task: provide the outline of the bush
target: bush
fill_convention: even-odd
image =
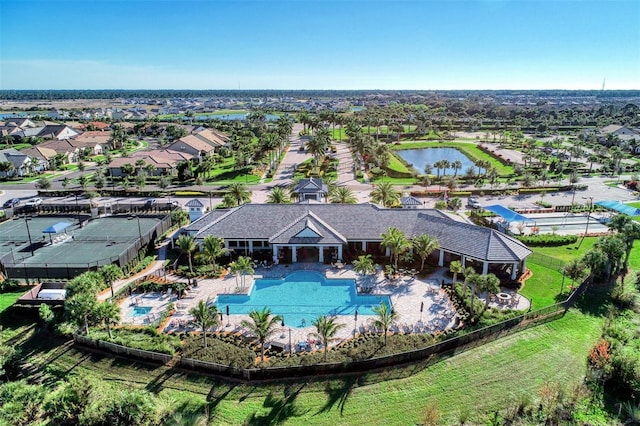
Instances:
[[[203,335],[193,335],[188,337],[184,342],[184,347],[182,353],[184,357],[241,368],[250,368],[254,366],[254,361],[256,357],[256,353],[247,346],[248,342],[244,343],[233,336],[214,334],[207,334],[207,348],[203,347]]]
[[[139,329],[117,328],[112,330],[112,337],[110,340],[106,331],[92,329],[91,334],[92,338],[109,342],[132,348],[173,355],[182,344],[178,338],[172,335],[159,333],[152,327],[148,327],[143,329]]]
[[[578,239],[578,235],[569,235],[547,234],[539,234],[535,235],[531,235],[517,236],[515,237],[525,244],[532,246],[559,246],[576,243]]]
[[[21,286],[19,282],[17,280],[13,279],[6,279],[8,280],[1,281],[0,284],[0,293],[4,293],[13,292],[19,290]]]

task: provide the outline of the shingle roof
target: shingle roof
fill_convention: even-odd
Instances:
[[[412,196],[405,196],[400,198],[400,203],[403,205],[422,205],[422,201],[421,203],[416,197]]]
[[[444,250],[482,260],[511,262],[523,259],[532,252],[525,245],[515,239],[494,230],[453,220],[437,210],[385,209],[372,204],[246,204],[228,211],[214,211],[188,226],[187,230],[199,239],[209,235],[221,236],[226,239],[244,239],[269,240],[275,243],[286,243],[286,238],[290,239],[304,228],[307,218],[326,239],[319,243],[328,243],[330,238],[340,241],[381,241],[381,235],[391,227],[396,227],[410,237],[425,233],[436,237]]]
[[[192,199],[185,204],[186,207],[204,207],[204,205],[200,200],[196,199]]]

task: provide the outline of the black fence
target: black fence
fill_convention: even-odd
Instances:
[[[530,254],[527,260],[532,262],[560,272],[562,272],[565,265],[564,261],[560,259],[546,255],[533,252],[535,253]]]
[[[182,357],[176,357],[176,365],[186,369],[215,374],[248,381],[256,381],[349,373],[357,373],[417,362],[434,362],[444,356],[453,352],[462,352],[521,330],[562,317],[571,305],[585,290],[590,283],[589,277],[563,302],[524,314],[493,325],[465,333],[463,330],[457,333],[462,333],[426,347],[406,352],[364,360],[321,364],[280,367],[256,368],[245,369]],[[102,343],[83,336],[74,336],[77,344],[98,348],[111,349]],[[158,354],[149,355],[138,351],[136,357],[151,361],[160,361]],[[113,353],[123,353],[122,349],[117,350]]]

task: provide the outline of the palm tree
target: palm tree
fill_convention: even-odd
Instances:
[[[374,327],[383,329],[384,335],[384,345],[387,346],[387,337],[388,331],[393,322],[398,318],[398,313],[383,302],[381,302],[380,305],[373,307],[372,310],[378,317],[374,320]]]
[[[203,252],[207,260],[211,261],[212,271],[215,274],[216,264],[216,259],[226,254],[227,250],[224,244],[224,240],[222,237],[218,237],[211,235],[205,237],[203,244]]]
[[[635,240],[640,239],[640,225],[628,216],[624,214],[618,214],[611,219],[607,225],[611,229],[617,232],[617,235],[621,236],[624,240],[625,254],[623,265],[623,269],[626,269],[630,255],[634,245]]]
[[[457,275],[463,271],[462,265],[460,261],[452,261],[449,266],[450,272],[453,273],[453,287],[455,290],[455,286],[457,281]]]
[[[345,186],[340,186],[331,191],[330,192],[329,199],[330,203],[343,204],[353,204],[357,203],[357,199],[351,189]]]
[[[487,310],[491,294],[497,294],[500,290],[500,281],[498,277],[491,273],[486,275],[478,275],[479,278],[477,282],[476,289],[479,292],[486,292],[484,310]]]
[[[104,302],[96,306],[95,313],[96,319],[104,323],[108,333],[110,340],[112,336],[110,325],[114,323],[117,324],[120,320],[120,310],[118,306],[114,303],[108,302]]]
[[[237,206],[250,201],[251,192],[247,190],[246,186],[240,183],[231,184],[227,193],[231,198]]]
[[[276,186],[268,193],[266,202],[272,204],[287,204],[291,203],[291,200],[287,190],[282,187]]]
[[[399,192],[394,189],[390,182],[384,182],[377,185],[376,187],[370,194],[371,199],[374,203],[381,204],[385,207],[391,207],[398,202],[400,196]]]
[[[189,314],[193,316],[193,320],[192,322],[202,329],[204,339],[203,344],[204,348],[208,347],[206,339],[207,335],[207,330],[218,325],[220,320],[218,308],[214,305],[208,305],[204,300],[199,300],[197,305],[189,310]]]
[[[411,242],[406,237],[402,231],[392,226],[387,232],[381,235],[382,239],[381,245],[390,251],[390,260],[394,263],[396,271],[398,267],[398,260],[401,254],[405,252],[411,248]]]
[[[458,177],[457,176],[458,171],[462,168],[462,163],[460,160],[456,160],[451,163],[451,166],[454,170],[454,177]]]
[[[185,254],[187,254],[189,267],[190,272],[193,273],[192,262],[191,256],[193,252],[197,249],[197,245],[193,237],[187,234],[182,234],[176,242],[177,248]]]
[[[272,315],[271,310],[265,307],[261,310],[252,310],[248,315],[252,321],[243,320],[241,323],[242,326],[248,328],[251,333],[256,336],[260,344],[261,350],[261,361],[264,362],[264,343],[270,336],[276,332],[276,328],[279,327],[283,319],[281,315]]]
[[[366,255],[360,255],[357,259],[352,262],[354,266],[354,271],[360,274],[365,275],[374,273],[376,267],[371,255],[370,253]]]
[[[430,236],[426,234],[422,234],[412,239],[412,243],[415,254],[421,258],[421,272],[424,268],[424,264],[427,257],[440,246],[437,238]]]
[[[111,290],[111,297],[114,297],[114,292],[113,283],[118,279],[122,278],[124,274],[122,270],[118,265],[114,264],[104,265],[100,270],[100,274],[101,273],[105,283],[110,286]]]
[[[235,263],[238,273],[240,273],[242,278],[242,287],[245,287],[245,274],[252,274],[255,272],[251,258],[244,256],[240,256]]]
[[[324,351],[324,360],[326,363],[327,357],[328,344],[334,339],[334,337],[340,329],[345,327],[345,324],[341,323],[336,323],[336,318],[327,316],[319,316],[318,318],[312,321],[312,325],[316,327],[316,332],[312,333],[313,336],[321,341],[323,345]]]
[[[82,292],[72,296],[65,301],[65,309],[73,321],[82,326],[85,330],[85,334],[89,335],[89,318],[94,314],[97,303],[95,293]]]

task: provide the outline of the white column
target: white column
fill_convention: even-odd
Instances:
[[[297,246],[292,246],[292,263],[296,263],[297,261]]]
[[[484,261],[483,264],[483,269],[482,273],[483,275],[487,275],[488,273],[489,263],[486,261]]]
[[[319,261],[320,263],[324,263],[324,246],[319,246]]]
[[[514,280],[517,278],[518,268],[518,262],[514,262],[512,265],[512,268],[511,279]]]
[[[224,241],[224,246],[226,250],[229,250],[229,241],[227,240]]]
[[[342,261],[342,245],[339,245],[338,248],[337,256],[338,260]]]
[[[253,251],[253,240],[249,240],[248,243],[248,249],[250,253],[250,255]]]
[[[438,266],[443,267],[444,265],[444,250],[442,249],[439,250],[439,255]]]
[[[274,245],[273,244],[272,249],[273,257],[278,258],[278,246]]]
[[[385,250],[385,256],[389,257],[390,255],[390,250],[391,249],[387,248]]]
[[[461,255],[461,264],[462,268],[465,268],[466,266],[466,257],[463,255]]]
[[[366,241],[362,241],[362,251],[366,252],[367,244],[367,242]]]

